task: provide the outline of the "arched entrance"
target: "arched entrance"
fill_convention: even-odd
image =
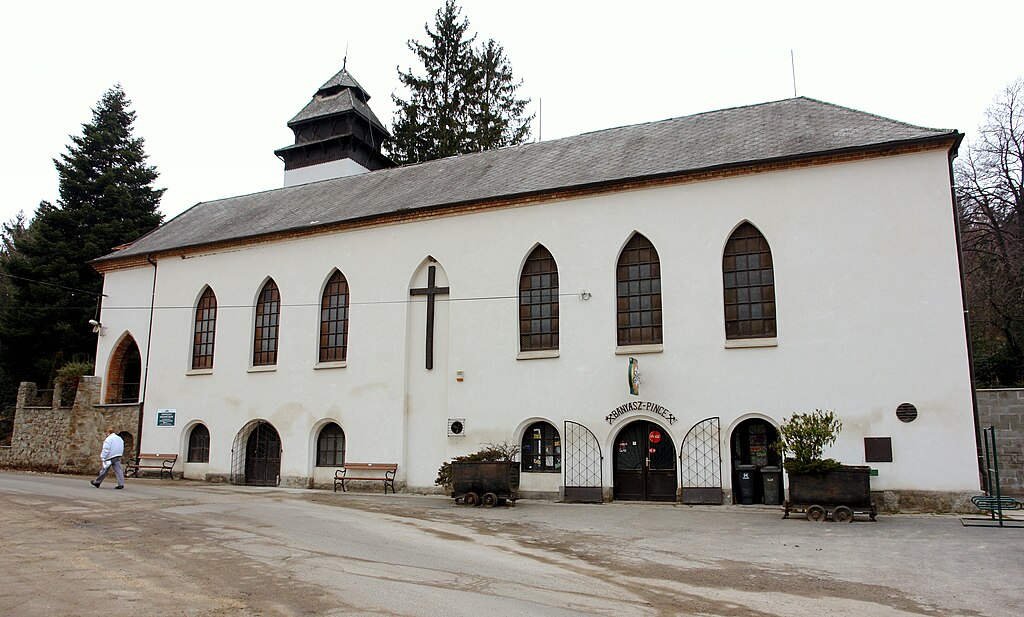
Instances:
[[[671,437],[659,424],[645,420],[638,420],[628,424],[620,430],[613,443],[613,495],[616,500],[666,501],[675,501],[677,489],[675,448]]]
[[[780,464],[779,454],[772,446],[778,439],[778,431],[770,421],[762,418],[751,418],[739,423],[733,431],[730,441],[731,453],[734,503],[750,504],[779,503],[779,495],[765,495],[761,470],[766,467],[771,468],[778,468]],[[751,490],[745,495],[740,489],[743,482],[750,482]]]
[[[126,332],[116,346],[110,357],[107,373],[105,403],[110,404],[135,403],[139,402],[141,376],[141,358],[139,349],[133,337]]]
[[[135,461],[134,438],[130,432],[122,431],[117,434],[122,438],[124,443],[123,454],[123,461],[127,462],[130,461]]]
[[[259,486],[276,486],[280,479],[281,445],[279,434],[273,426],[265,421],[259,420],[247,424],[236,436],[232,450],[232,483]]]

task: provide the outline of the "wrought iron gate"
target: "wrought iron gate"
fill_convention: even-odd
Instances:
[[[232,455],[231,484],[274,486],[280,483],[280,462],[281,448],[279,435],[272,425],[265,421],[259,420],[250,423],[237,433],[232,446]]]
[[[565,500],[570,502],[603,503],[603,491],[602,482],[603,460],[599,443],[595,435],[583,425],[570,421],[565,421],[564,440],[564,458],[563,465],[565,477]]]
[[[711,417],[699,422],[690,429],[683,441],[680,453],[680,462],[682,486],[681,493],[682,502],[694,504],[723,504],[723,497],[721,476],[720,423],[719,417]]]

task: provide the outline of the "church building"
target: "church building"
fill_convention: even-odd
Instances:
[[[197,204],[147,235],[94,263],[105,279],[96,369],[103,382],[102,402],[120,402],[126,375],[138,375],[140,452],[178,453],[175,471],[189,478],[296,487],[327,487],[343,462],[397,463],[398,490],[431,492],[441,463],[496,443],[520,446],[521,493],[526,497],[574,499],[738,503],[737,472],[780,465],[772,447],[781,423],[793,413],[833,409],[844,427],[827,457],[872,468],[871,488],[905,500],[954,501],[978,489],[975,420],[950,164],[963,136],[955,130],[925,128],[804,97],[734,108],[398,167],[380,150],[389,133],[369,107],[366,90],[343,68],[290,122],[296,142],[275,152],[284,162],[284,188]],[[779,496],[758,482],[754,502],[778,503]]]

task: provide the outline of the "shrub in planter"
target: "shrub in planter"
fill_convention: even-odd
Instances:
[[[438,471],[438,476],[435,480],[435,485],[444,487],[446,491],[450,492],[452,485],[452,461],[515,461],[520,449],[518,445],[502,442],[498,444],[487,444],[479,451],[471,454],[455,457],[450,461],[443,462]]]
[[[833,445],[843,425],[833,411],[817,409],[810,413],[795,413],[780,426],[779,439],[773,445],[785,458],[784,467],[788,473],[820,473],[841,468],[842,464],[834,459],[822,459],[825,447]]]

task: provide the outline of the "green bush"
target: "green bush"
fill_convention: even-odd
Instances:
[[[59,386],[61,390],[61,404],[73,401],[80,381],[82,376],[93,375],[93,363],[88,361],[73,361],[63,365],[55,372],[54,379],[55,386]]]
[[[455,457],[450,461],[444,462],[440,467],[434,484],[448,488],[452,486],[452,462],[475,461],[514,461],[518,455],[520,450],[519,446],[505,442],[497,444],[487,444],[479,451],[471,454]]]
[[[843,425],[833,411],[817,409],[811,413],[795,413],[780,426],[779,439],[772,446],[784,456],[788,455],[784,464],[786,471],[798,473],[807,473],[824,472],[838,468],[843,465],[834,459],[822,459],[824,448],[834,444]]]

